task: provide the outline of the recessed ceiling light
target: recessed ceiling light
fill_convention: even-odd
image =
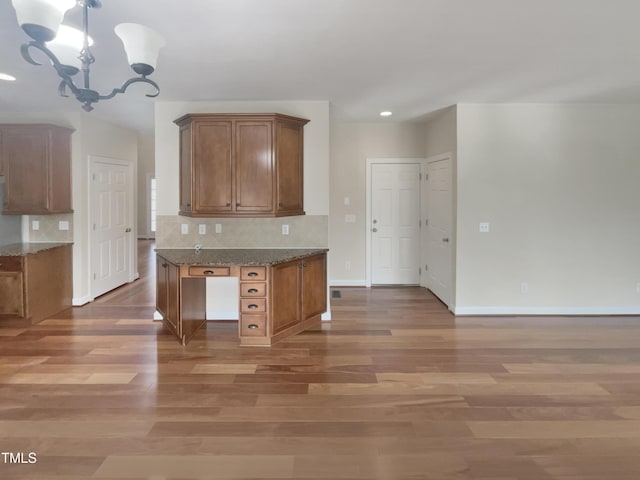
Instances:
[[[392,112],[390,111],[382,111],[381,113],[380,111],[380,116],[387,117],[387,116],[391,116],[392,114]]]
[[[4,73],[0,73],[0,80],[11,81],[15,81],[16,79],[16,78],[10,75]]]

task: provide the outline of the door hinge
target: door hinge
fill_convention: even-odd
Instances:
[[[96,228],[96,224],[93,224],[93,229],[95,232]]]
[[[422,270],[423,269],[419,268],[419,277],[422,273]]]
[[[419,173],[419,180],[422,180],[422,173]]]
[[[425,219],[425,226],[428,226],[429,222],[428,219]]]
[[[428,181],[429,180],[429,176],[428,172],[425,176],[425,181]]]
[[[93,172],[92,177],[93,181],[97,180],[96,179],[96,174],[94,173]]]
[[[96,280],[97,276],[95,272],[93,275],[93,279]]]
[[[425,264],[425,272],[429,271],[428,270],[428,264]]]

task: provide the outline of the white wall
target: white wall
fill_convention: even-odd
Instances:
[[[640,105],[458,105],[458,188],[456,313],[640,313],[640,247],[640,160]],[[491,233],[479,234],[477,224],[490,221]],[[528,293],[521,293],[521,283],[528,283]]]
[[[329,260],[330,284],[343,286],[356,285],[365,285],[366,209],[366,158],[409,158],[424,157],[424,128],[423,124],[401,123],[346,123],[332,122],[331,129],[331,211],[329,219],[329,246],[331,253]],[[345,214],[353,214],[356,218],[356,223],[345,223]],[[349,198],[350,205],[344,205],[345,196]],[[350,270],[345,269],[345,262],[350,262]]]
[[[187,113],[281,113],[311,120],[304,128],[304,204],[305,212],[310,215],[329,215],[329,103],[325,101],[254,101],[220,102],[212,101],[190,102],[160,102],[155,103],[155,128],[156,178],[159,195],[158,200],[158,215],[177,215],[179,208],[179,143],[178,128],[172,121]]]
[[[148,185],[149,178],[155,176],[155,137],[152,135],[147,135],[138,133],[138,180],[137,184],[138,192],[137,198],[138,226],[138,238],[147,238],[149,234],[150,217],[149,210]]]

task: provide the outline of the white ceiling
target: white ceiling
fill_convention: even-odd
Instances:
[[[89,11],[96,63],[92,67],[92,87],[106,93],[131,76],[121,44],[112,29],[118,22],[141,22],[159,31],[168,42],[160,54],[157,72],[150,76],[161,86],[160,100],[330,100],[334,117],[349,121],[414,121],[439,108],[456,103],[570,102],[589,103],[640,103],[640,0],[188,0],[160,2],[147,0],[102,0],[103,9]],[[57,96],[57,77],[52,68],[28,65],[19,54],[20,45],[29,38],[18,27],[10,0],[0,0],[0,71],[18,76],[18,82],[0,82],[0,111],[80,110],[79,102]],[[96,104],[93,115],[146,131],[153,128],[153,100],[143,96],[150,91],[143,85],[133,85],[125,95]],[[395,113],[390,119],[381,119],[377,113],[388,108]],[[77,8],[67,23],[81,24]]]

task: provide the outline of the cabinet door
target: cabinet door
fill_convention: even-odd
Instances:
[[[235,121],[235,170],[236,186],[235,199],[236,203],[235,207],[236,213],[266,213],[273,212],[274,194],[273,152],[272,150],[273,142],[272,121],[250,121]]]
[[[276,184],[276,211],[293,214],[303,214],[303,126],[296,123],[278,121],[276,125],[277,130],[276,135]]]
[[[167,261],[167,313],[165,319],[170,328],[179,336],[181,335],[181,329],[178,321],[179,317],[179,297],[180,293],[179,288],[179,283],[180,279],[179,274],[179,267]]]
[[[327,290],[326,267],[326,254],[320,254],[304,259],[302,263],[303,267],[302,304],[302,321],[309,318],[326,312]]]
[[[300,308],[301,270],[301,262],[297,261],[274,265],[271,272],[271,284],[269,288],[272,293],[271,312],[272,314],[270,319],[272,326],[271,336],[285,329],[299,323],[301,310]]]
[[[5,315],[23,317],[25,314],[23,296],[23,274],[19,271],[0,271],[0,315]]]
[[[213,214],[232,211],[232,121],[199,121],[193,123],[194,132],[193,155],[194,180],[192,186],[194,190],[194,212]]]
[[[25,129],[4,130],[2,146],[2,155],[6,177],[5,186],[5,213],[45,213],[49,207],[47,186],[49,182],[49,174],[47,166],[47,161],[50,153],[47,135],[42,129]]]

